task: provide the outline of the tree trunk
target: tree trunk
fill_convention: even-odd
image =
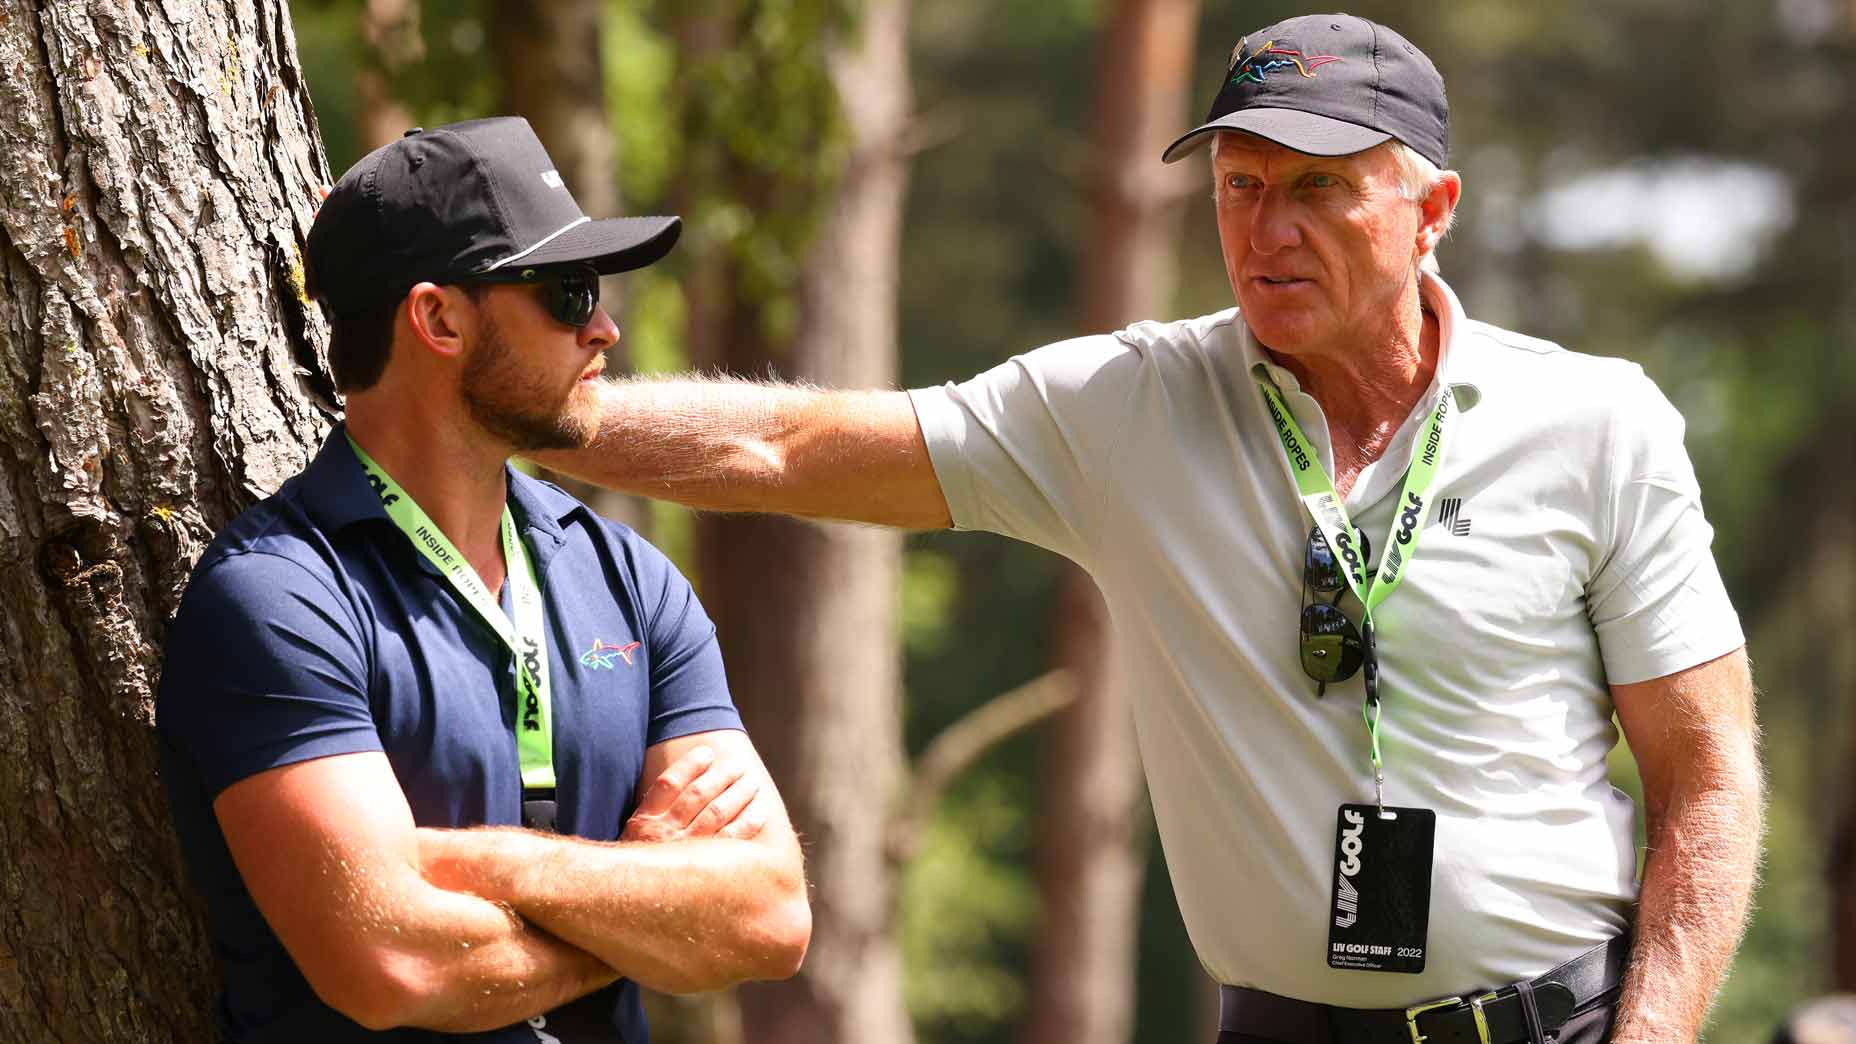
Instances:
[[[617,147],[606,108],[602,40],[603,6],[601,0],[493,0],[488,18],[493,61],[500,82],[502,110],[528,119],[584,212],[597,219],[621,214],[621,202],[617,179]]]
[[[1067,567],[1058,608],[1056,659],[1076,680],[1076,703],[1054,720],[1042,767],[1037,865],[1042,914],[1033,968],[1026,1044],[1125,1044],[1133,1028],[1137,924],[1149,826],[1126,694],[1117,674],[1105,606],[1081,568]],[[1174,250],[1185,187],[1202,174],[1196,165],[1163,166],[1158,155],[1184,124],[1199,0],[1116,0],[1098,45],[1094,131],[1086,192],[1089,218],[1082,275],[1081,323],[1089,333],[1113,330],[1141,318],[1165,317],[1174,281]]]
[[[606,106],[602,42],[603,0],[493,0],[489,16],[492,59],[500,80],[502,112],[527,117],[583,211],[593,218],[619,217],[623,211],[618,179],[617,141]],[[648,536],[650,517],[647,501],[550,472],[547,476],[604,516],[621,522]],[[615,374],[631,370],[629,342],[622,338],[606,352],[608,365]],[[620,276],[602,279],[602,305],[616,317],[620,316]]]
[[[373,150],[400,138],[417,120],[402,100],[397,88],[404,71],[423,57],[424,46],[419,23],[419,0],[366,0],[361,16],[362,60],[355,74],[356,99],[364,152]]]
[[[200,912],[185,879],[159,787],[151,714],[161,643],[191,566],[211,532],[304,465],[330,422],[322,327],[302,298],[300,253],[318,186],[329,181],[285,6],[280,0],[38,3],[0,0],[0,363],[0,750],[0,850],[0,1041],[185,1042],[213,1040],[215,982]]]
[[[811,947],[802,972],[791,982],[741,987],[744,1026],[756,1044],[903,1044],[911,1038],[902,998],[901,954],[896,937],[896,879],[885,852],[891,798],[903,775],[898,632],[899,536],[883,530],[764,517],[706,517],[698,524],[697,541],[704,598],[718,624],[736,700],[806,842],[815,921]],[[763,310],[742,303],[741,271],[731,263],[707,263],[690,286],[692,355],[698,363],[752,376],[778,375],[828,386],[881,387],[895,381],[895,310],[900,228],[908,162],[899,141],[910,111],[906,49],[907,3],[878,0],[865,10],[853,48],[833,48],[832,77],[848,131],[846,166],[824,221],[801,260],[796,327],[789,338],[771,332]],[[735,185],[734,199],[754,208],[762,196],[804,191],[763,170]],[[718,26],[712,22],[685,34],[713,48]]]

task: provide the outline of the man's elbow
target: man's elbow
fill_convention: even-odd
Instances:
[[[306,976],[318,997],[328,1006],[368,1030],[376,1032],[410,1028],[455,1033],[478,1032],[497,1028],[504,1020],[472,1008],[466,998],[461,998],[442,961],[434,955],[392,947],[358,957],[341,971],[318,978]]]
[[[378,952],[324,970],[302,969],[312,989],[323,1003],[368,1030],[378,1032],[420,1024],[431,1009],[436,993],[436,977],[431,971],[428,962],[404,953]]]
[[[703,968],[686,968],[683,977],[655,985],[671,993],[693,993],[727,988],[741,982],[788,979],[799,971],[809,945],[813,920],[803,883],[763,903],[760,908],[738,922],[733,940],[717,953],[723,959],[706,962]]]
[[[799,971],[808,948],[812,929],[812,918],[808,899],[802,884],[795,893],[771,905],[760,920],[754,965],[746,977],[761,980],[788,979]]]

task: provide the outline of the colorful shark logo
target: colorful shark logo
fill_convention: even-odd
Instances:
[[[1243,42],[1239,46],[1237,59],[1234,63],[1229,81],[1233,84],[1245,81],[1262,84],[1270,70],[1293,67],[1303,78],[1314,78],[1315,70],[1328,63],[1343,61],[1341,57],[1329,55],[1304,55],[1301,51],[1278,46],[1272,39],[1247,56],[1243,54]]]
[[[619,658],[628,666],[633,665],[632,653],[640,647],[640,642],[634,641],[622,646],[607,644],[596,638],[591,649],[579,658],[582,665],[595,670],[604,669],[608,670],[615,669],[614,657]]]

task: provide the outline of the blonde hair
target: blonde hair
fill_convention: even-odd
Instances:
[[[1429,197],[1443,177],[1444,172],[1434,163],[1401,141],[1393,139],[1381,147],[1389,147],[1398,172],[1398,187],[1402,197],[1413,202],[1421,202]],[[1425,252],[1419,259],[1419,270],[1438,275],[1440,271],[1434,252],[1435,243],[1441,243],[1448,235],[1454,224],[1456,212],[1454,207],[1445,215],[1443,225],[1432,249]]]

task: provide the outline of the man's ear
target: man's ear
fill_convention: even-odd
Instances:
[[[1442,171],[1430,194],[1420,203],[1421,213],[1416,245],[1420,257],[1433,252],[1448,230],[1461,194],[1461,180],[1455,171]]]
[[[476,320],[475,307],[468,295],[454,287],[444,287],[428,282],[421,282],[409,290],[405,304],[405,319],[415,346],[441,356],[453,358],[460,357],[464,351],[466,334]]]

